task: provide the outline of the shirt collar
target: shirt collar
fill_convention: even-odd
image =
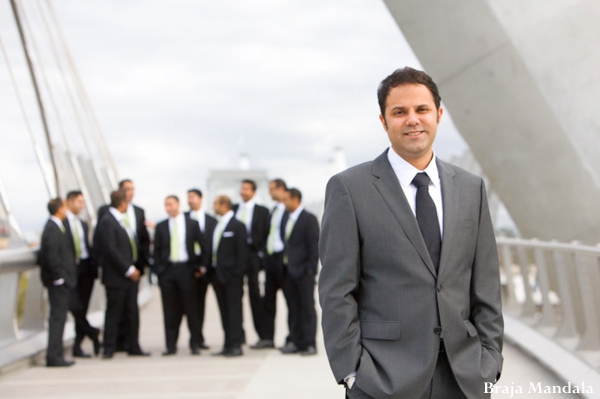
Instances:
[[[169,216],[169,220],[170,222],[175,221],[178,223],[180,223],[182,220],[184,216],[183,213],[180,212],[176,217]]]
[[[123,215],[119,210],[111,206],[109,209],[109,211],[115,218],[118,222],[121,222],[124,216]]]
[[[225,224],[229,222],[230,220],[234,215],[234,213],[232,209],[225,214],[221,216],[220,220]]]
[[[242,204],[247,208],[253,208],[255,204],[255,202],[253,198],[246,202],[245,203],[242,199],[241,204]]]
[[[400,183],[404,187],[409,187],[417,173],[426,172],[434,186],[439,186],[439,174],[437,164],[437,158],[434,151],[431,161],[428,166],[422,171],[418,169],[401,157],[390,147],[387,156],[390,163]]]
[[[77,218],[77,216],[71,212],[72,211],[67,210],[67,218],[69,221],[70,222],[75,222]]]
[[[297,220],[300,214],[304,209],[304,205],[301,204],[296,210],[291,213],[290,213],[289,217],[295,221]]]
[[[51,217],[50,215],[50,220],[51,220],[56,224],[57,224],[60,229],[62,230],[64,227],[63,223],[60,219],[53,215]]]

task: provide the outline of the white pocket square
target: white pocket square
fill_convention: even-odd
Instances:
[[[229,237],[233,237],[234,236],[234,232],[224,232],[222,236],[225,238]]]

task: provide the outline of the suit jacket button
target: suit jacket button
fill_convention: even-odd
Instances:
[[[442,331],[442,328],[439,326],[434,328],[434,333],[438,335],[440,335]]]
[[[442,291],[442,285],[441,284],[437,286],[437,291],[440,292]]]

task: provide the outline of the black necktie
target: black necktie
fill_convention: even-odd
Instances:
[[[429,176],[424,172],[416,175],[411,183],[417,187],[416,202],[416,217],[423,237],[436,271],[438,270],[440,258],[441,240],[441,236],[436,207],[429,193],[428,188],[430,181]]]

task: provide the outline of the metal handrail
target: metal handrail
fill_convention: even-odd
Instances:
[[[0,275],[10,273],[21,272],[26,271],[37,266],[37,255],[40,248],[34,248],[22,247],[24,248],[12,249],[8,249],[0,250]]]

